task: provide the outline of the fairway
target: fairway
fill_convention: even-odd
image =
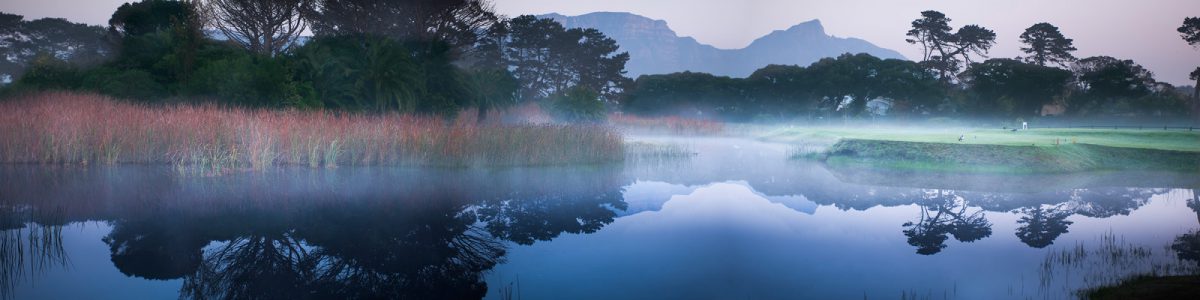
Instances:
[[[842,139],[850,139],[942,143],[956,143],[982,145],[1026,146],[1053,146],[1057,144],[1086,144],[1115,147],[1200,152],[1200,131],[1149,129],[1035,129],[1014,131],[998,129],[958,128],[922,128],[900,127],[867,126],[854,128],[840,127],[800,127],[768,129],[759,135],[760,139],[771,141],[814,146],[829,146]],[[964,140],[959,141],[960,135]]]

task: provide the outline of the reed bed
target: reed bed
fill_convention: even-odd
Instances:
[[[619,133],[605,126],[564,124],[477,124],[473,114],[462,114],[453,121],[438,117],[401,114],[364,114],[328,111],[301,111],[233,108],[214,105],[174,105],[152,106],[124,102],[97,95],[66,92],[44,92],[0,102],[0,163],[90,164],[173,164],[181,167],[219,173],[231,169],[262,169],[276,165],[299,165],[317,168],[350,165],[483,166],[512,166],[601,163],[621,160],[624,156],[623,139]]]
[[[710,120],[687,118],[674,116],[658,117],[651,118],[625,114],[609,114],[608,119],[610,124],[624,128],[651,133],[679,135],[718,135],[724,133],[725,129],[724,123]]]

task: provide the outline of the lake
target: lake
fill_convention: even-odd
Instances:
[[[254,298],[319,299],[358,298],[469,299],[1059,299],[1136,274],[1186,274],[1200,271],[1196,261],[1179,259],[1174,243],[1195,238],[1200,226],[1200,175],[1163,172],[1116,172],[1026,175],[988,175],[897,172],[826,166],[818,162],[788,160],[789,146],[732,138],[635,137],[642,142],[681,144],[695,156],[631,159],[622,164],[575,167],[460,169],[341,167],[333,169],[285,168],[204,177],[167,166],[102,166],[0,165],[0,299],[89,299]]]

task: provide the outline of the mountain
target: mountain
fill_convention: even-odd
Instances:
[[[749,46],[741,49],[721,49],[701,43],[690,37],[680,37],[662,20],[656,20],[630,13],[618,12],[597,12],[576,16],[567,16],[552,13],[537,17],[554,19],[569,28],[594,28],[617,41],[623,51],[628,51],[632,57],[626,67],[629,76],[634,77],[645,74],[661,74],[686,71],[701,72],[737,77],[746,77],[756,70],[770,64],[781,64],[806,66],[822,58],[837,56],[844,53],[868,53],[877,57],[905,59],[899,52],[879,47],[861,39],[834,37],[826,34],[819,20],[808,21],[784,30],[777,30],[752,42]]]

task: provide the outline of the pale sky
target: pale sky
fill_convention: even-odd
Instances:
[[[1159,80],[1179,85],[1195,83],[1187,79],[1187,74],[1200,64],[1200,51],[1184,43],[1175,30],[1186,16],[1200,16],[1200,0],[1016,0],[994,1],[960,0],[745,0],[733,1],[697,0],[493,0],[498,12],[510,16],[556,12],[567,16],[599,11],[630,12],[665,21],[678,33],[721,48],[739,48],[748,45],[753,39],[807,20],[820,19],[828,33],[836,36],[861,38],[883,47],[896,50],[910,58],[920,58],[920,49],[903,41],[911,21],[919,17],[920,11],[932,9],[946,13],[955,28],[969,24],[978,24],[994,30],[999,37],[991,53],[990,57],[1011,57],[1020,55],[1018,37],[1024,29],[1037,22],[1048,22],[1058,26],[1067,37],[1075,39],[1076,57],[1105,55],[1134,60],[1151,70]],[[19,14],[34,18],[47,17],[63,17],[73,21],[104,25],[116,7],[129,0],[0,0],[0,11]]]

